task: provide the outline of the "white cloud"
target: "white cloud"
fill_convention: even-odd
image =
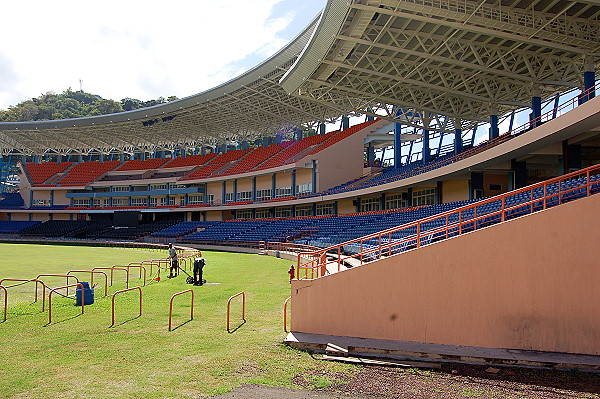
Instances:
[[[272,16],[273,6],[282,0],[234,0],[222,1],[200,0],[122,1],[108,0],[97,2],[35,0],[26,2],[13,1],[3,4],[3,22],[0,26],[0,64],[0,110],[48,91],[60,92],[69,87],[75,90],[79,89],[79,79],[83,79],[83,90],[117,100],[128,96],[146,100],[160,96],[174,95],[182,97],[198,93],[223,82],[253,66],[244,64],[244,59],[259,57],[264,59],[285,45],[286,40],[277,35],[293,21],[293,11],[281,15]],[[297,21],[303,25],[309,21]]]

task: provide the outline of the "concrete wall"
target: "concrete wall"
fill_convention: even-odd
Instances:
[[[600,291],[597,286],[600,279],[598,239],[600,235],[600,224],[593,222],[600,206],[600,195],[596,195],[388,258],[383,260],[314,280],[294,281],[292,287],[292,331],[334,335],[443,344],[578,353],[600,355]]]
[[[442,201],[443,203],[460,201],[469,199],[468,180],[446,180],[442,182]]]

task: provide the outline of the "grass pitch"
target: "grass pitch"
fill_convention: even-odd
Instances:
[[[41,303],[32,303],[35,284],[9,289],[8,320],[0,325],[0,397],[25,398],[196,398],[220,394],[244,383],[253,383],[277,386],[292,386],[292,377],[311,370],[350,371],[352,366],[314,361],[309,355],[283,346],[282,305],[290,293],[286,274],[290,261],[260,255],[202,251],[207,263],[203,275],[208,282],[221,284],[195,287],[185,283],[185,273],[174,279],[150,280],[143,290],[143,315],[138,318],[138,297],[135,291],[117,295],[115,325],[111,329],[111,294],[117,290],[125,288],[124,273],[115,272],[115,283],[109,290],[109,297],[103,298],[104,289],[97,285],[95,304],[86,307],[83,316],[72,299],[53,296],[53,323],[48,325],[48,312],[41,313]],[[31,278],[43,273],[64,273],[74,269],[91,269],[98,266],[109,266],[165,257],[164,253],[143,250],[18,244],[0,244],[0,278]],[[236,332],[226,332],[226,312],[227,298],[241,291],[246,293],[246,324],[241,319],[240,297],[232,302],[231,323]],[[174,299],[173,331],[168,331],[169,300],[173,294],[193,287],[195,294],[194,319],[190,321],[190,295],[186,294]],[[142,285],[133,268],[130,286]],[[49,280],[50,286],[64,285],[64,279]]]

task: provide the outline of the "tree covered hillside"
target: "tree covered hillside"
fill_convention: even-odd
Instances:
[[[127,111],[148,107],[160,104],[178,99],[174,96],[166,98],[160,97],[156,100],[142,101],[137,99],[127,98],[123,99],[119,102],[108,99],[102,99],[100,96],[82,91],[72,91],[70,88],[59,94],[50,92],[43,94],[36,98],[24,101],[15,106],[11,106],[6,110],[0,110],[0,122],[11,122],[68,119],[73,118],[102,115]]]

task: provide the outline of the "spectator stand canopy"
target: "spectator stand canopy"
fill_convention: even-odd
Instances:
[[[273,56],[241,76],[205,92],[155,107],[103,116],[55,121],[0,123],[0,150],[3,155],[86,154],[183,149],[258,138],[334,120],[343,115],[366,114],[433,131],[448,132],[471,127],[518,108],[531,107],[533,99],[546,99],[572,88],[585,88],[586,74],[596,71],[600,52],[600,5],[595,1],[587,0],[329,0],[320,16],[289,44]]]

